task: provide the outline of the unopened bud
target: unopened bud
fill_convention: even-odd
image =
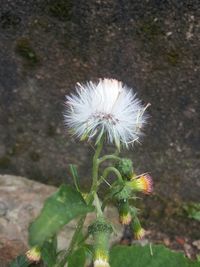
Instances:
[[[103,254],[98,254],[96,253],[94,257],[94,267],[110,267],[108,260],[108,257]]]
[[[138,178],[133,177],[130,182],[127,182],[126,185],[132,189],[132,190],[145,193],[145,194],[149,194],[152,193],[153,189],[153,182],[151,176],[147,174],[146,174],[144,175],[143,175]]]
[[[109,244],[110,236],[113,230],[111,225],[103,220],[97,220],[96,222],[89,226],[89,227],[88,231],[93,235],[94,243],[94,252],[93,257],[94,263],[94,267],[109,267]]]
[[[125,199],[129,199],[131,196],[132,192],[132,188],[128,185],[128,186],[126,185],[128,182],[123,186],[123,188],[116,193],[115,192],[114,198],[115,200],[120,201]]]
[[[133,165],[131,160],[127,158],[123,158],[117,162],[116,167],[119,171],[121,173],[122,177],[126,179],[130,179],[133,174]]]
[[[41,252],[39,247],[35,246],[36,247],[32,247],[31,249],[26,252],[26,256],[29,261],[32,262],[39,262],[41,258]]]
[[[124,225],[129,225],[132,219],[131,213],[130,212],[130,208],[129,204],[128,199],[123,199],[118,202],[119,219],[120,223]]]
[[[139,219],[136,217],[133,219],[132,226],[133,230],[135,239],[139,240],[143,238],[145,234],[145,231],[141,226]]]

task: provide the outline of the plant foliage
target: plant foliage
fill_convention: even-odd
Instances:
[[[198,262],[194,262],[188,259],[181,253],[176,253],[161,245],[152,245],[154,246],[147,245],[144,247],[137,245],[133,246],[127,247],[123,246],[116,246],[111,249],[110,259],[110,263],[111,267],[131,267],[135,266],[136,267],[169,267],[198,267],[200,266]]]
[[[56,192],[46,200],[43,208],[40,214],[33,223],[29,226],[29,244],[32,246],[38,245],[42,245],[45,241],[52,237],[66,224],[73,219],[80,215],[82,215],[93,210],[92,206],[88,206],[82,197],[81,194],[71,187],[66,185],[62,185],[57,192]]]

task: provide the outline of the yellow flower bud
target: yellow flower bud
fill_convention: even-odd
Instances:
[[[39,262],[41,258],[41,252],[39,247],[35,246],[36,247],[32,247],[31,249],[26,252],[26,256],[29,261],[32,262]]]
[[[135,217],[132,222],[132,226],[134,234],[135,239],[139,240],[143,238],[145,234],[145,231],[141,226],[139,219],[136,217]]]
[[[144,192],[142,193],[148,194],[152,193],[153,189],[153,182],[151,176],[147,174],[143,175],[138,178],[133,177],[130,182],[127,182],[127,186],[128,186],[134,190],[135,191]]]

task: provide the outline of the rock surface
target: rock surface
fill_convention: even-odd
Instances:
[[[56,189],[56,187],[43,184],[20,176],[4,175],[0,175],[0,267],[7,267],[9,262],[17,256],[28,250],[28,227],[30,223],[39,213],[43,205],[45,199],[51,195]],[[146,230],[145,238],[139,243],[142,245],[149,243],[160,244],[160,243],[164,244],[173,250],[182,251],[189,257],[194,259],[198,255],[200,251],[199,228],[199,224],[191,221],[184,218],[174,217],[173,213],[169,215],[169,221],[164,223],[153,219],[154,212],[149,206],[145,207],[150,215],[145,215],[144,210],[140,217],[142,220],[142,224]],[[106,211],[106,216],[114,225],[116,233],[112,235],[111,243],[119,242],[121,239],[121,244],[126,245],[139,242],[134,239],[127,227],[122,236],[122,227],[119,225],[117,212],[114,207],[108,207]],[[58,234],[58,243],[59,249],[66,248],[70,241],[76,226],[76,221],[74,219]],[[86,232],[87,227],[94,219],[94,213],[89,213],[84,226]],[[154,208],[163,215],[163,211],[159,211],[160,206],[154,201]]]
[[[43,205],[44,200],[56,190],[56,188],[52,186],[48,186],[19,176],[0,175],[0,265],[9,262],[14,258],[28,249],[28,227],[30,223],[39,213]],[[61,232],[58,237],[58,246],[60,250],[67,247],[70,241],[76,226],[76,221],[74,220],[69,223]],[[120,230],[120,226],[117,221],[117,215],[114,208],[109,208],[106,212],[111,221],[115,223],[116,229]],[[94,220],[94,214],[89,214],[86,219],[85,228]],[[111,241],[120,240],[120,232],[118,235],[114,235]]]
[[[145,129],[146,136],[142,142],[144,146],[136,146],[135,151],[126,152],[133,160],[139,174],[150,170],[155,182],[155,190],[161,197],[169,200],[186,201],[199,201],[200,195],[199,165],[200,153],[200,131],[199,118],[200,110],[199,101],[200,97],[199,82],[199,52],[200,24],[199,19],[200,5],[198,0],[189,1],[183,0],[168,1],[94,0],[89,1],[77,0],[26,0],[0,0],[0,137],[0,172],[24,176],[50,184],[58,185],[63,181],[71,182],[67,168],[70,162],[78,165],[84,186],[90,182],[90,162],[92,150],[88,144],[80,144],[69,137],[63,126],[64,96],[72,90],[77,81],[95,80],[99,77],[111,77],[121,80],[137,91],[140,98],[146,103],[151,102],[149,125]]]

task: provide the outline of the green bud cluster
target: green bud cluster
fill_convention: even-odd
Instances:
[[[128,180],[132,177],[133,171],[133,165],[131,160],[127,158],[122,158],[122,159],[118,161],[115,167],[116,167],[121,174],[123,178]]]
[[[122,189],[117,193],[114,195],[114,199],[118,200],[116,201],[121,201],[121,200],[123,201],[125,199],[129,199],[131,197],[132,193],[132,189],[129,187],[125,185],[124,185]]]

